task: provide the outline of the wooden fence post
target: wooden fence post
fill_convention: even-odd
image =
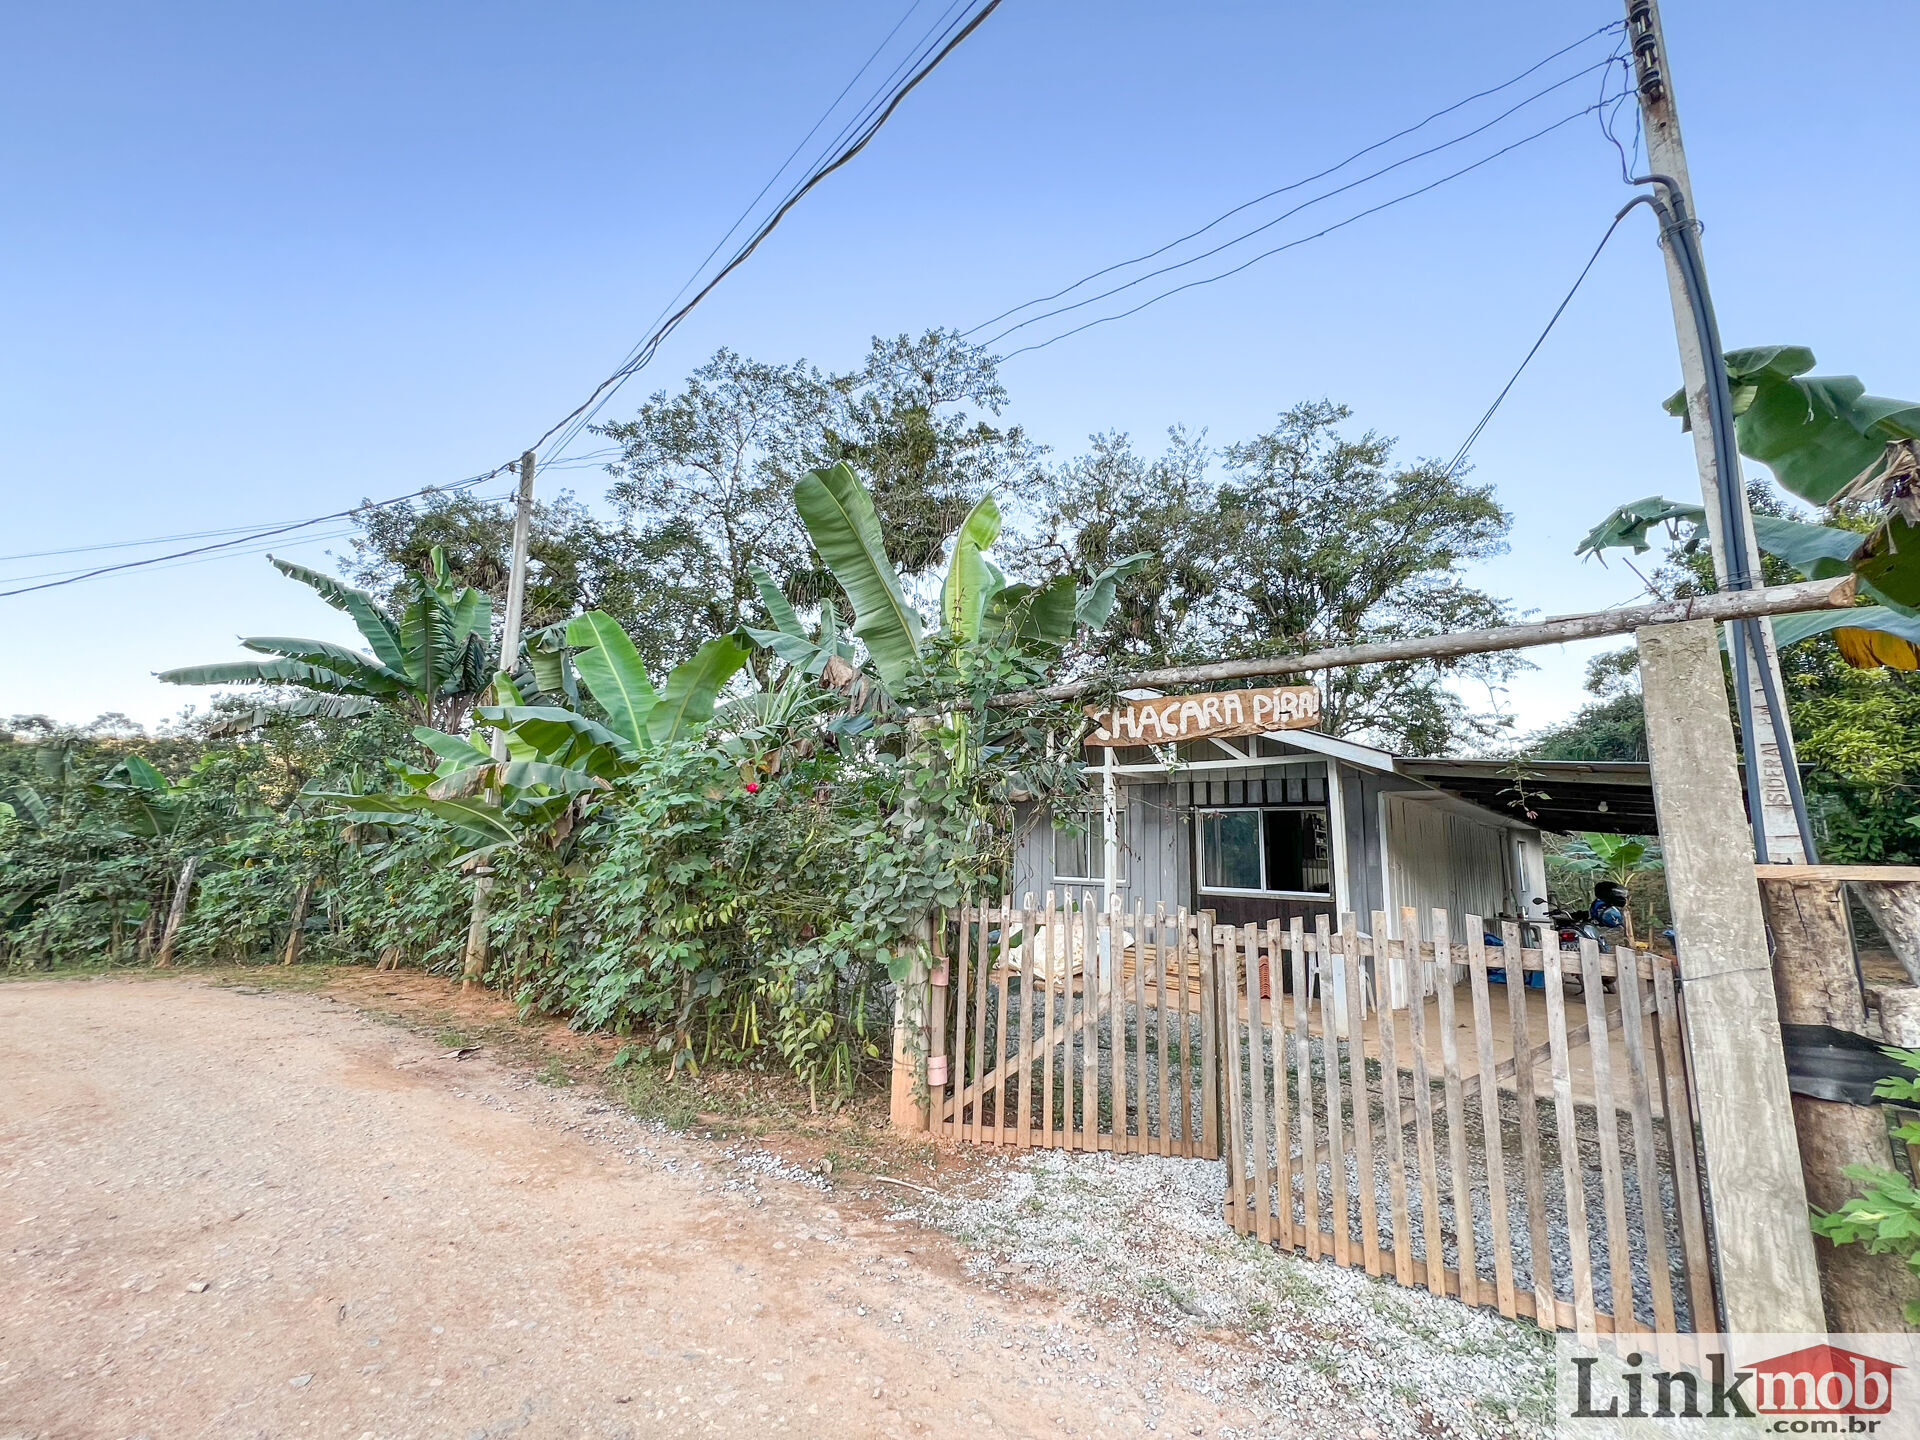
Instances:
[[[1636,631],[1654,792],[1677,937],[1688,1052],[1698,1098],[1706,1180],[1726,1330],[1737,1332],[1821,1332],[1826,1330],[1767,943],[1741,795],[1719,647],[1713,622],[1696,621]]]
[[[890,1099],[890,1124],[893,1129],[916,1133],[929,1131],[931,1123],[931,1108],[920,1083],[920,1064],[928,1054],[928,1025],[930,974],[927,959],[931,950],[932,926],[945,920],[923,920],[915,933],[912,958],[906,979],[896,985]],[[984,906],[980,911],[984,930]]]
[[[1858,1035],[1868,1034],[1865,1001],[1857,973],[1842,881],[1808,877],[1803,866],[1762,867],[1760,888],[1767,924],[1774,941],[1773,969],[1783,1023],[1827,1026]],[[1879,1104],[1859,1105],[1796,1094],[1792,1098],[1808,1200],[1823,1210],[1837,1209],[1859,1187],[1843,1173],[1850,1164],[1889,1169],[1894,1165],[1885,1114]],[[1920,1297],[1920,1284],[1894,1257],[1868,1254],[1863,1245],[1836,1246],[1820,1237],[1814,1241],[1829,1328],[1838,1334],[1904,1331],[1903,1305]]]

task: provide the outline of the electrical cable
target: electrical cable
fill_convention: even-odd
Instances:
[[[720,283],[749,258],[804,196],[863,151],[912,92],[999,7],[1001,0],[988,0],[969,17],[949,22],[937,51],[927,60],[925,50],[911,76],[880,103],[873,101],[860,114],[867,117],[853,142],[843,145],[830,161],[816,165],[710,280],[650,333],[622,364],[596,387],[585,402],[548,429],[529,449],[536,451],[573,422],[600,405],[649,362],[667,336]],[[174,553],[98,567],[61,578],[0,591],[0,599],[73,584],[102,576],[230,550],[253,542],[431,494],[467,490],[516,467],[517,458],[476,476],[446,486],[429,486],[389,500],[358,505],[345,510],[240,535],[235,538]],[[954,13],[951,5],[942,18]]]
[[[1357,179],[1310,198],[1255,227],[1194,256],[1154,270],[1094,295],[1017,322],[980,343],[987,348],[1029,325],[1086,307],[1152,280],[1206,260],[1287,220],[1305,209],[1363,185],[1403,167],[1469,140],[1506,120],[1520,110],[1597,69],[1613,65],[1611,57],[1544,88],[1473,129],[1427,149],[1395,161]],[[1589,106],[1568,119],[1595,112],[1596,106]]]
[[[795,158],[848,94],[924,0],[914,0],[884,39],[774,173],[659,312],[646,333],[650,336],[704,271],[729,238],[733,236]],[[822,156],[834,153],[852,131],[892,89],[902,72],[927,53],[934,36],[957,8],[969,0],[955,0],[926,31],[875,90],[859,107],[822,152]],[[566,450],[612,398],[611,391],[583,414],[577,416],[544,459],[536,467],[537,474]],[[644,337],[623,356],[622,367],[632,362],[648,341]]]
[[[638,352],[599,384],[581,405],[547,430],[529,449],[537,452],[559,432],[615,391],[652,360],[662,342],[723,280],[750,257],[799,202],[819,184],[862,152],[905,99],[997,9],[1002,0],[989,0],[962,23],[956,19],[943,45],[894,91],[878,114],[830,161],[815,168],[712,278],[645,339]]]
[[[963,339],[996,324],[1020,311],[1064,297],[1082,285],[1117,270],[1153,259],[1203,234],[1242,211],[1332,175],[1370,153],[1414,133],[1429,124],[1468,105],[1512,87],[1555,60],[1603,34],[1625,27],[1625,21],[1615,21],[1580,38],[1498,85],[1476,93],[1432,113],[1397,132],[1363,148],[1315,174],[1263,194],[1221,214],[1201,227],[1146,253],[1107,266],[1082,277],[1059,291],[1016,305],[962,333]]]
[[[1542,347],[1559,319],[1567,309],[1613,235],[1630,210],[1649,198],[1641,196],[1630,202],[1616,214],[1563,298],[1522,360],[1446,467],[1445,474],[1450,477],[1456,474],[1471,448],[1486,428],[1531,361]]]
[[[89,569],[64,578],[0,591],[0,599],[69,585],[108,574],[149,567],[168,561],[233,549],[247,543],[309,528],[327,521],[347,518],[368,510],[379,509],[432,494],[469,490],[509,468],[503,467],[447,486],[430,486],[381,502],[366,502],[344,510],[255,532],[235,538],[178,552]]]
[[[997,358],[1002,362],[1023,354],[1043,349],[1094,327],[1129,317],[1174,295],[1229,278],[1272,256],[1309,243],[1375,214],[1417,197],[1484,166],[1523,146],[1540,139],[1593,112],[1596,107],[1588,106],[1447,175],[1359,212],[1311,234],[1272,248],[1218,274],[1189,282],[1155,295],[1128,310],[1094,319],[1042,341],[1005,353]]]

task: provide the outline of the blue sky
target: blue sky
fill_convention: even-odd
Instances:
[[[5,24],[11,79],[1,94],[0,431],[5,437],[3,554],[298,518],[476,473],[516,454],[610,370],[906,7],[906,0],[831,5],[14,6]],[[725,345],[761,358],[851,367],[873,334],[970,325],[1328,164],[1616,19],[1613,4],[1103,4],[1008,0],[857,159],[819,188],[679,332],[610,413],[621,414]],[[1302,398],[1335,397],[1411,454],[1450,457],[1531,342],[1624,198],[1615,158],[1589,116],[1450,185],[1134,317],[1007,362],[1011,416],[1064,457],[1096,430],[1125,429],[1150,448],[1174,422],[1239,439]],[[1920,199],[1888,156],[1913,133],[1909,58],[1920,40],[1920,6],[1672,3],[1664,16],[1718,311],[1729,345],[1797,341],[1881,394],[1920,395],[1912,331]],[[1650,221],[1631,217],[1473,455],[1515,518],[1512,553],[1479,569],[1477,582],[1540,614],[1615,604],[1638,589],[1630,573],[1574,562],[1572,545],[1612,505],[1650,493],[1697,494],[1689,445],[1657,403],[1678,382],[1670,314]],[[0,600],[13,654],[0,707],[82,721],[111,708],[151,724],[201,696],[153,682],[150,671],[235,656],[237,632],[353,636],[340,617],[248,555]],[[1574,709],[1585,647],[1539,652],[1508,698],[1524,726]],[[1585,79],[1530,110],[1542,124],[1588,102]],[[0,577],[69,567],[85,556],[0,561]],[[317,539],[276,550],[321,565],[343,542]],[[941,4],[925,0],[900,33],[922,33]],[[597,499],[599,477],[576,469],[564,482]]]

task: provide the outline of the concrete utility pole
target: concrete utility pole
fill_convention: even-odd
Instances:
[[[530,450],[521,455],[515,521],[512,534],[510,569],[500,653],[496,670],[511,674],[519,656],[527,573],[535,460]],[[475,868],[475,886],[463,964],[463,991],[472,988],[484,975],[487,953],[486,922],[494,880],[493,867],[483,862]],[[489,745],[495,764],[505,764],[508,754],[505,730],[494,728]]]
[[[1755,620],[1762,642],[1759,664],[1748,663],[1743,719],[1750,715],[1751,734],[1742,737],[1752,754],[1757,791],[1747,797],[1766,846],[1766,858],[1776,863],[1809,863],[1787,778],[1796,761],[1784,713],[1776,730],[1766,696],[1769,673],[1775,695],[1785,695],[1770,621]],[[1715,453],[1715,422],[1709,399],[1706,361],[1682,269],[1673,247],[1662,238],[1684,386],[1717,583],[1725,589],[1729,577],[1728,542],[1722,519],[1721,487],[1724,483],[1739,514],[1748,515],[1744,485],[1738,472],[1721,477]],[[1691,218],[1696,215],[1673,94],[1671,72],[1655,0],[1626,0],[1627,26],[1651,172],[1672,178]],[[1759,554],[1750,522],[1742,527],[1747,574],[1760,576]],[[1738,627],[1734,627],[1728,639],[1738,643]]]
[[[512,535],[511,560],[498,670],[511,674],[519,657],[527,574],[534,477],[534,454],[530,450],[521,456],[515,520]],[[506,755],[505,732],[495,729],[491,744],[495,762],[504,762]]]

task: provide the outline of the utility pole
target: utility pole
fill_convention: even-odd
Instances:
[[[1732,574],[1737,589],[1759,581],[1760,557],[1731,435],[1718,449],[1732,461],[1725,476],[1716,451],[1716,424],[1702,334],[1674,237],[1663,234],[1662,241],[1686,398],[1717,584],[1725,590]],[[1771,622],[1762,618],[1745,622],[1757,631],[1759,655],[1736,663],[1736,686],[1744,675],[1744,693],[1738,696],[1749,775],[1748,802],[1766,861],[1805,864],[1810,860],[1797,811],[1798,775]],[[1692,226],[1696,213],[1673,95],[1671,72],[1655,0],[1626,0],[1627,26],[1651,172],[1670,179],[1685,209],[1681,221]],[[1723,505],[1740,518],[1737,563],[1731,564]],[[1739,655],[1742,625],[1728,626],[1729,648]],[[1768,701],[1768,692],[1782,701],[1778,716]],[[1704,304],[1704,268],[1697,268],[1697,279]]]
[[[534,454],[530,450],[521,456],[515,519],[512,534],[511,561],[498,670],[512,674],[520,652],[520,634],[523,622],[534,480]],[[504,762],[506,755],[505,732],[495,729],[491,744],[495,762]]]
[[[519,655],[527,572],[535,461],[532,451],[526,451],[520,459],[516,512],[512,535],[510,569],[500,652],[496,670],[511,675]],[[475,870],[475,886],[463,964],[463,991],[472,988],[484,975],[487,952],[486,922],[494,879],[492,867],[483,861]],[[505,731],[495,727],[489,744],[494,763],[504,766],[508,755]]]

